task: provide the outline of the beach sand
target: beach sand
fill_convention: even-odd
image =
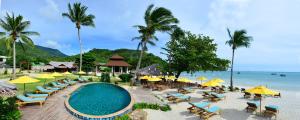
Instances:
[[[211,106],[219,106],[221,109],[221,115],[216,115],[210,118],[210,120],[264,120],[269,118],[259,116],[254,113],[247,113],[245,109],[247,106],[246,102],[253,100],[253,98],[247,99],[243,99],[243,93],[239,92],[229,92],[225,93],[226,99],[218,102],[212,103]],[[276,120],[300,120],[300,92],[280,91],[282,96],[281,98],[277,98],[267,97],[262,100],[262,111],[265,105],[275,105],[279,106],[279,113]],[[150,109],[145,110],[148,114],[148,119],[151,120],[199,120],[200,118],[199,116],[188,112],[187,108],[191,106],[186,102],[182,102],[177,104],[170,103],[166,100],[164,101],[171,106],[172,110],[167,112],[165,112],[154,110],[148,110]],[[202,91],[205,91],[200,89],[196,89],[195,93],[186,94],[192,97],[190,102],[195,102],[208,101],[202,98]],[[159,97],[164,98],[168,92],[169,93],[176,92],[176,89],[169,89],[161,92],[155,91],[151,92]]]

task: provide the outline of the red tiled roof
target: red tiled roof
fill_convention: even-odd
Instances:
[[[126,67],[131,66],[131,65],[124,61],[120,60],[109,60],[107,64],[106,62],[106,66],[117,66]]]

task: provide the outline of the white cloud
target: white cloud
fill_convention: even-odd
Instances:
[[[46,47],[49,47],[50,48],[62,50],[67,49],[71,47],[72,46],[68,44],[58,43],[57,41],[51,40],[47,40],[40,45],[42,45]]]
[[[54,21],[58,21],[62,19],[61,14],[61,12],[60,12],[57,4],[52,0],[46,0],[46,2],[45,6],[42,6],[39,10],[39,12],[41,15],[42,16],[49,19]]]

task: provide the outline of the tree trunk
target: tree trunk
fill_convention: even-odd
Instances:
[[[177,81],[181,73],[181,71],[178,71],[175,76],[177,78],[173,81]]]
[[[13,44],[13,72],[12,70],[13,74],[12,78],[15,79],[16,77],[16,46],[15,45],[16,43],[14,39]]]
[[[145,49],[144,49],[146,44],[144,43],[142,43],[142,47],[141,48],[143,49],[141,49],[139,58],[138,63],[136,67],[136,72],[135,75],[137,81],[138,78],[137,73],[140,68],[141,63],[143,55]],[[131,84],[132,86],[135,81],[134,80],[134,79],[132,79]]]
[[[78,32],[77,30],[78,34],[78,38],[80,46],[80,60],[79,71],[82,71],[82,42],[80,38],[80,28],[77,28]]]
[[[232,92],[233,88],[233,69],[234,59],[234,55],[235,51],[233,48],[232,52],[232,56],[231,65],[231,71],[230,84],[230,89]]]

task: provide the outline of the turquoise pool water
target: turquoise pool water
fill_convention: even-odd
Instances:
[[[69,103],[71,107],[81,113],[98,116],[106,115],[114,113],[123,109],[129,105],[131,101],[131,98],[129,92],[124,89],[118,86],[112,84],[102,83],[92,83],[94,84],[89,84],[81,87],[72,93],[71,97],[70,95]]]

